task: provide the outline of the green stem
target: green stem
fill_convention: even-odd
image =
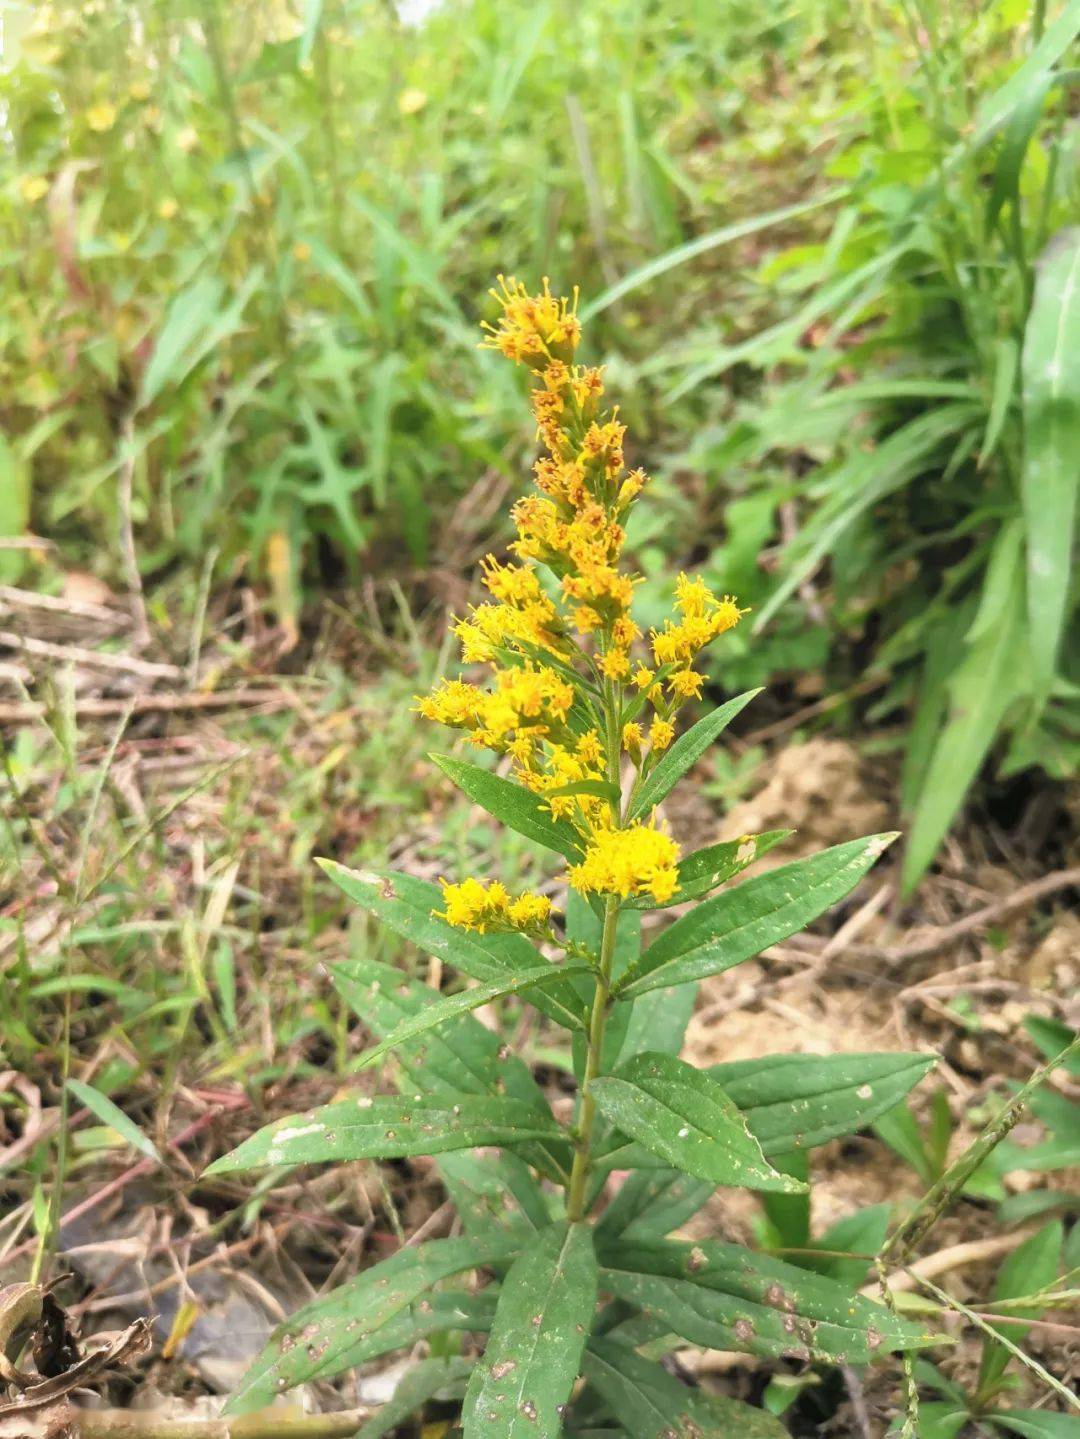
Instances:
[[[567,1217],[575,1223],[584,1217],[587,1182],[591,1159],[590,1149],[595,1118],[595,1104],[590,1088],[591,1082],[599,1075],[610,993],[612,961],[614,956],[618,911],[618,898],[614,895],[606,895],[600,959],[589,1029],[585,1069],[582,1082],[582,1096],[574,1158],[567,1193]]]
[[[617,895],[607,894],[604,898],[604,915],[597,977],[588,1034],[573,1164],[567,1190],[567,1215],[572,1223],[584,1218],[587,1183],[591,1161],[591,1144],[595,1120],[595,1103],[590,1089],[591,1083],[600,1073],[605,1030],[611,995],[612,972],[620,902]],[[607,776],[617,789],[620,785],[621,707],[617,685],[606,678],[603,685],[603,701],[606,714]],[[615,826],[621,822],[621,799],[611,801],[612,819]]]

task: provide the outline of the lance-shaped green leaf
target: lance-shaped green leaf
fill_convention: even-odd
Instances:
[[[726,970],[800,930],[850,891],[897,835],[884,834],[842,844],[751,879],[700,904],[661,934],[624,976],[616,991],[626,998],[662,986],[695,981]]]
[[[1025,332],[1023,355],[1024,454],[1022,489],[1027,536],[1030,649],[1036,679],[1044,695],[1049,690],[1066,615],[1070,586],[1075,577],[1074,532],[1080,471],[1080,228],[1072,228],[1056,236],[1036,267],[1035,292]]]
[[[627,1176],[599,1219],[596,1229],[598,1243],[610,1241],[620,1235],[643,1240],[661,1238],[678,1228],[704,1205],[717,1187],[713,1181],[695,1179],[673,1169],[637,1170]]]
[[[572,964],[556,967],[545,960],[521,972],[450,995],[442,996],[424,1009],[403,1021],[383,1040],[361,1055],[355,1066],[360,1069],[368,1067],[382,1057],[407,1042],[492,1001],[558,983],[570,976],[590,977],[592,971],[587,964]]]
[[[1063,1239],[1063,1228],[1061,1220],[1053,1220],[1026,1240],[1005,1260],[995,1279],[992,1299],[988,1307],[993,1311],[994,1301],[1022,1299],[1053,1288],[1060,1269]],[[1010,1360],[1010,1352],[1001,1345],[985,1340],[977,1385],[979,1395],[993,1394]],[[992,1327],[1016,1345],[1028,1330],[1028,1325],[1021,1322],[998,1323]],[[1037,1319],[1043,1309],[1035,1298],[1029,1308],[1013,1311],[1016,1320]],[[1076,1430],[1080,1434],[1080,1418]]]
[[[436,1290],[418,1300],[379,1328],[343,1350],[333,1346],[330,1357],[322,1360],[318,1359],[318,1346],[314,1346],[314,1357],[307,1355],[314,1367],[304,1380],[328,1379],[356,1368],[384,1354],[412,1346],[431,1335],[455,1332],[487,1333],[493,1324],[498,1298],[498,1284],[494,1283],[478,1293],[469,1293],[459,1290]]]
[[[392,1397],[380,1407],[378,1411],[358,1429],[355,1439],[379,1439],[396,1429],[412,1414],[432,1399],[456,1397],[461,1393],[474,1367],[472,1357],[447,1356],[427,1359],[408,1369],[399,1382]]]
[[[597,1292],[597,1264],[589,1225],[561,1223],[537,1234],[512,1265],[503,1282],[491,1336],[483,1359],[473,1372],[462,1411],[465,1439],[555,1439],[562,1429],[562,1414],[577,1379],[584,1343],[593,1319]]]
[[[1025,1411],[1019,1410],[993,1410],[993,1417],[995,1425],[1028,1439],[1076,1439],[1080,1431],[1080,1421],[1075,1414],[1057,1413],[1040,1410]]]
[[[437,1163],[441,1178],[467,1233],[486,1234],[494,1224],[505,1230],[520,1229],[525,1224],[535,1229],[543,1229],[553,1221],[547,1197],[534,1177],[524,1156],[530,1155],[531,1146],[522,1144],[515,1151],[489,1149],[449,1152],[439,1157]]]
[[[785,1193],[805,1192],[805,1184],[770,1167],[740,1111],[713,1078],[671,1055],[648,1051],[633,1057],[614,1075],[594,1079],[589,1087],[600,1110],[615,1127],[637,1141],[671,1167],[718,1184]]]
[[[659,1363],[640,1356],[630,1345],[606,1338],[591,1339],[583,1359],[583,1371],[630,1439],[786,1439],[787,1430],[774,1415],[728,1397],[692,1389],[667,1372]]]
[[[346,896],[417,947],[473,979],[486,983],[536,966],[539,953],[522,934],[481,935],[452,926],[433,912],[442,907],[442,894],[438,887],[400,872],[378,873],[355,871],[333,861],[321,859],[317,863]],[[549,992],[534,993],[532,1003],[550,1018],[567,1028],[584,1028],[585,1012],[571,980]]]
[[[501,1042],[498,1036],[468,1013],[399,1046],[396,1057],[408,1080],[431,1096],[456,1098],[462,1094],[503,1094],[551,1114],[547,1102],[524,1061]],[[393,967],[369,960],[351,960],[333,967],[330,974],[337,990],[380,1040],[439,1001],[439,994],[426,985],[406,977]],[[524,1147],[524,1151],[548,1177],[557,1181],[571,1158],[566,1140],[547,1144],[540,1140]],[[538,1212],[548,1216],[537,1188]]]
[[[644,899],[632,900],[633,907],[647,910],[664,908],[696,899],[741,873],[760,857],[793,833],[789,828],[744,837],[706,847],[686,857],[678,866],[678,888],[669,900],[659,903]]]
[[[430,756],[449,778],[470,798],[494,817],[527,838],[575,862],[581,860],[582,848],[580,837],[571,824],[554,818],[542,799],[523,786],[468,762],[449,756],[436,754]]]
[[[767,1158],[814,1147],[866,1127],[876,1118],[895,1106],[935,1064],[935,1057],[906,1053],[828,1055],[781,1055],[714,1066],[707,1070],[739,1109]],[[599,1169],[658,1167],[660,1161],[641,1145],[616,1137],[596,1156]]]
[[[644,780],[634,796],[628,814],[629,819],[640,817],[661,802],[680,778],[700,758],[729,723],[762,689],[758,688],[744,693],[732,699],[699,721],[675,741]]]
[[[528,1140],[559,1136],[563,1133],[551,1118],[531,1106],[513,1099],[464,1095],[452,1105],[445,1100],[359,1096],[283,1119],[263,1128],[207,1168],[206,1175],[235,1172],[260,1167],[427,1155],[479,1145],[510,1145]]]
[[[938,1337],[897,1318],[888,1310],[823,1277],[740,1247],[704,1241],[692,1245],[667,1241],[629,1243],[622,1237],[601,1252],[602,1284],[606,1291],[646,1311],[688,1342],[705,1347],[840,1363],[862,1364],[887,1351],[939,1343]]]
[[[708,1070],[743,1113],[767,1156],[820,1145],[836,1137],[856,1132],[899,1103],[936,1063],[936,1056],[900,1052],[830,1055],[780,1055],[713,1066]]]
[[[427,1296],[436,1284],[461,1272],[505,1261],[520,1251],[524,1235],[492,1230],[482,1236],[434,1241],[404,1249],[300,1309],[274,1331],[269,1342],[227,1402],[225,1413],[243,1413],[266,1406],[281,1392],[306,1381],[317,1372],[327,1377],[384,1350],[375,1349],[356,1358],[362,1344],[378,1335],[389,1337],[388,1350],[410,1342],[401,1326],[389,1328],[413,1313],[420,1319],[413,1306],[435,1301]],[[463,1309],[462,1327],[468,1327],[477,1316]]]

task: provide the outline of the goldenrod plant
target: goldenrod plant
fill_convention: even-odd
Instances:
[[[740,621],[738,602],[680,574],[674,615],[646,639],[633,619],[634,574],[624,561],[627,515],[648,481],[642,470],[626,471],[618,412],[605,410],[603,371],[576,362],[581,331],[574,302],[504,281],[486,343],[528,371],[543,453],[534,466],[535,492],[517,500],[512,559],[487,558],[481,573],[490,598],[456,623],[468,676],[490,667],[488,680],[447,679],[419,703],[420,714],[463,731],[470,749],[494,752],[495,770],[459,756],[435,756],[447,776],[493,817],[564,859],[567,900],[560,914],[544,894],[514,893],[497,878],[469,876],[435,886],[403,873],[360,873],[325,860],[322,866],[348,897],[444,966],[446,993],[366,957],[335,966],[333,983],[379,1041],[361,1056],[360,1067],[390,1059],[397,1095],[361,1093],[263,1128],[211,1168],[215,1172],[433,1154],[460,1217],[460,1235],[405,1247],[297,1313],[279,1329],[230,1402],[232,1413],[257,1408],[300,1382],[333,1376],[434,1335],[487,1335],[479,1362],[471,1341],[441,1337],[370,1430],[379,1434],[434,1394],[460,1398],[466,1436],[547,1436],[590,1429],[647,1438],[784,1433],[770,1413],[683,1385],[658,1359],[681,1344],[856,1366],[933,1337],[836,1280],[781,1258],[726,1243],[669,1238],[721,1186],[739,1186],[807,1205],[807,1150],[866,1126],[900,1102],[932,1062],[915,1054],[784,1055],[697,1069],[678,1057],[697,986],[799,930],[851,890],[895,836],[861,838],[725,887],[787,832],[747,836],[684,855],[657,811],[668,793],[754,695],[739,694],[676,736],[681,708],[703,695],[698,655]],[[522,1055],[472,1012],[526,996],[550,1027],[567,1035],[578,1088],[573,1115],[560,1123]],[[680,915],[642,949],[641,914],[674,906]]]

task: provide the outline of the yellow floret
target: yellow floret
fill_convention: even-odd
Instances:
[[[637,822],[624,829],[606,828],[597,830],[591,838],[583,861],[569,870],[570,884],[579,891],[616,894],[624,898],[650,895],[660,903],[671,897],[678,887],[677,867],[681,851],[675,842],[664,830]]]

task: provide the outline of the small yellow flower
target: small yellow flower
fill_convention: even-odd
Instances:
[[[538,933],[547,925],[552,903],[547,898],[526,892],[512,901],[506,888],[498,880],[486,885],[474,878],[469,878],[458,884],[452,884],[442,881],[445,910],[434,912],[452,925],[482,933],[514,930]]]
[[[177,132],[175,143],[182,152],[189,153],[199,145],[199,136],[197,130],[192,126],[188,126]]]
[[[129,90],[129,94],[132,100],[141,103],[146,101],[149,97],[152,89],[146,80],[137,80],[130,85]]]
[[[636,762],[640,761],[643,738],[643,734],[640,724],[629,722],[622,727],[622,748],[629,753],[632,759]]]
[[[89,128],[97,133],[104,133],[110,130],[116,122],[117,112],[115,106],[108,102],[100,102],[87,109],[85,116],[86,122]]]
[[[23,200],[30,204],[34,204],[48,193],[50,186],[49,180],[44,175],[23,175],[19,181],[19,189]]]
[[[425,107],[428,101],[428,94],[420,88],[407,88],[399,93],[397,104],[399,111],[403,116],[409,116],[417,113]]]
[[[159,217],[163,220],[168,221],[175,217],[179,209],[178,203],[173,197],[167,197],[160,202],[157,212]]]
[[[303,263],[307,262],[311,257],[312,252],[309,244],[303,241],[298,241],[293,247],[292,253],[294,257],[298,262]]]
[[[653,721],[650,727],[649,738],[652,750],[659,752],[666,750],[673,742],[675,735],[674,726],[667,720],[657,717]]]
[[[610,828],[599,829],[593,836],[581,864],[570,867],[569,883],[580,892],[614,893],[623,897],[651,895],[657,902],[664,902],[672,896],[678,887],[677,865],[680,855],[679,847],[665,831],[636,821],[624,829]]]

